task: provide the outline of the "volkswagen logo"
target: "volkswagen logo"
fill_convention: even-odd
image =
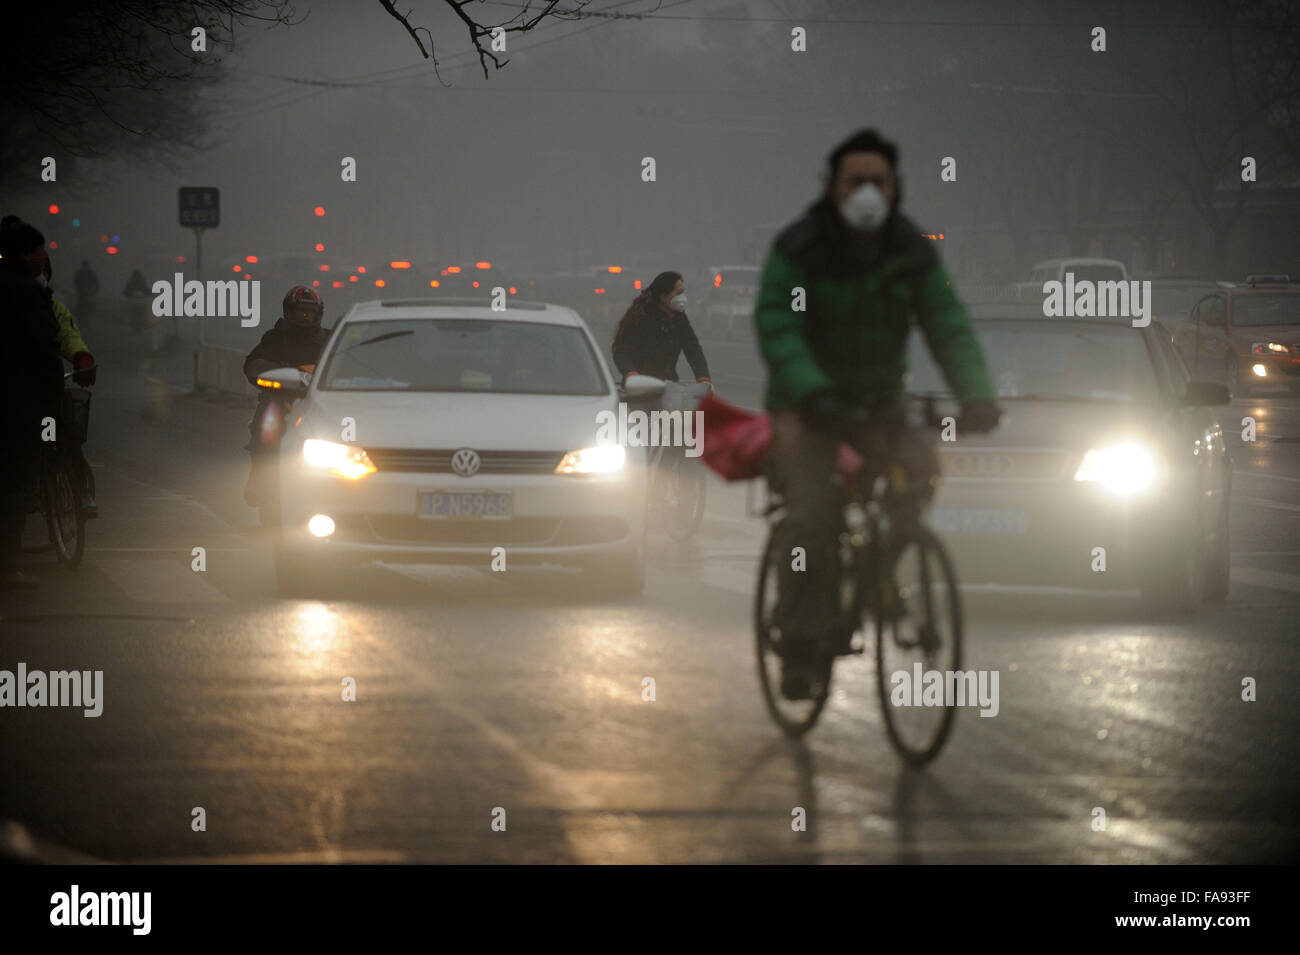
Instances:
[[[975,478],[989,478],[1008,477],[1015,467],[1012,460],[1008,455],[988,454],[953,454],[949,461],[949,472],[952,477]]]
[[[454,453],[451,460],[451,466],[454,473],[462,477],[470,477],[476,474],[479,470],[481,462],[479,454],[472,449],[462,448]]]

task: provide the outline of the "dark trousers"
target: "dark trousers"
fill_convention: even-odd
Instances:
[[[779,572],[779,599],[776,610],[776,621],[787,647],[787,659],[806,656],[816,639],[829,631],[838,617],[841,567],[838,550],[838,536],[843,517],[843,490],[835,475],[836,438],[808,429],[795,412],[774,413],[769,478],[786,503],[785,515],[774,531]]]
[[[807,659],[816,642],[839,624],[851,623],[840,619],[842,571],[839,549],[845,502],[844,480],[861,480],[863,476],[847,479],[836,475],[838,438],[807,428],[796,412],[775,413],[768,479],[785,500],[785,515],[774,531],[779,571],[779,596],[775,620],[787,645],[786,659]],[[901,416],[891,411],[878,414],[873,425],[854,442],[865,460],[863,475],[878,474],[889,459],[901,465],[911,486],[933,488],[939,466],[930,435],[904,426]],[[803,563],[797,561],[795,548],[803,549]]]

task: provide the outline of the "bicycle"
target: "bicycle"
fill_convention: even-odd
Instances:
[[[893,655],[920,655],[924,670],[954,671],[961,667],[963,624],[961,602],[952,561],[939,538],[921,520],[931,490],[912,481],[884,441],[887,432],[874,431],[860,468],[845,476],[844,524],[839,537],[841,617],[834,633],[822,635],[815,649],[815,672],[819,677],[810,700],[786,701],[780,694],[781,633],[774,620],[780,563],[792,557],[776,551],[776,533],[785,505],[769,484],[769,502],[762,512],[771,525],[761,564],[755,603],[755,625],[760,681],[769,712],[787,736],[798,737],[813,729],[829,697],[831,674],[836,657],[865,654],[867,618],[874,620],[877,687],[888,737],[903,761],[919,767],[936,757],[951,732],[956,706],[950,701],[939,707],[916,706],[912,715],[890,702],[892,675],[899,671]],[[934,408],[935,395],[907,395],[923,402],[927,427],[942,426]],[[917,738],[904,724],[910,721],[934,723]]]
[[[83,388],[65,388],[55,426],[55,440],[43,444],[36,499],[31,511],[44,515],[49,544],[22,548],[27,553],[42,553],[53,549],[60,564],[72,570],[80,564],[85,550],[85,526],[90,514],[83,501],[95,495],[94,474],[74,450],[86,441],[91,390]],[[78,372],[71,371],[64,374],[65,382]]]
[[[707,475],[698,458],[687,458],[684,446],[670,446],[663,440],[649,453],[650,478],[649,499],[664,510],[664,527],[670,538],[678,542],[689,540],[701,526],[706,506],[707,490]],[[686,416],[694,413],[699,399],[711,389],[708,383],[684,383],[667,381],[659,406],[665,411],[681,410],[685,426]],[[697,441],[702,439],[702,433],[698,430],[693,432]]]

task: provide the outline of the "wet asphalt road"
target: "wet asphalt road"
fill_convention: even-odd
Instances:
[[[904,770],[884,737],[869,658],[844,662],[825,716],[803,745],[784,741],[766,714],[757,683],[750,618],[755,569],[765,525],[746,515],[745,489],[713,482],[703,534],[686,546],[654,534],[647,592],[635,600],[602,599],[578,575],[549,569],[363,568],[340,581],[330,600],[281,599],[275,587],[268,541],[241,497],[247,400],[186,395],[187,356],[147,360],[128,334],[111,325],[86,329],[103,365],[87,452],[96,469],[101,507],[82,569],[66,573],[47,554],[25,557],[24,567],[42,578],[38,592],[0,594],[0,668],[104,670],[104,715],[52,709],[0,709],[0,819],[16,820],[48,847],[107,860],[573,862],[1259,862],[1300,856],[1300,653],[1300,398],[1250,399],[1221,410],[1231,437],[1244,413],[1261,421],[1256,445],[1235,444],[1231,599],[1182,620],[1152,617],[1133,595],[978,588],[967,593],[967,666],[1001,671],[1000,714],[991,720],[963,710],[946,752],[924,772]],[[759,378],[750,346],[707,345],[723,396],[753,406]],[[1240,701],[1242,677],[1258,679],[1258,702]],[[207,548],[207,572],[190,571],[192,547]],[[356,679],[357,702],[340,700],[343,678]],[[794,808],[807,810],[807,831],[791,831]],[[191,830],[193,808],[206,810],[206,832]],[[656,700],[642,701],[643,678],[655,678]],[[495,808],[505,809],[506,832],[491,829]],[[1092,830],[1094,808],[1106,810],[1107,829]]]

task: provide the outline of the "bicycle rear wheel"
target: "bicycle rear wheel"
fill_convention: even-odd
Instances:
[[[81,505],[80,494],[81,480],[75,465],[63,454],[56,453],[46,460],[42,473],[42,492],[44,509],[50,540],[59,562],[70,568],[77,567],[84,554],[86,517]]]
[[[939,753],[950,734],[957,707],[957,694],[945,696],[950,674],[961,669],[963,625],[960,595],[953,565],[940,539],[919,522],[902,530],[890,543],[886,574],[876,579],[880,592],[873,596],[876,636],[877,683],[885,726],[892,745],[904,761],[916,767],[929,762]],[[933,686],[938,679],[937,702]]]
[[[789,558],[777,550],[775,533],[769,535],[761,563],[755,602],[755,627],[757,658],[760,684],[769,713],[786,735],[796,738],[807,733],[816,723],[829,697],[830,671],[829,660],[825,666],[825,678],[810,700],[787,700],[781,695],[780,686],[783,651],[781,632],[775,621],[781,560]]]

